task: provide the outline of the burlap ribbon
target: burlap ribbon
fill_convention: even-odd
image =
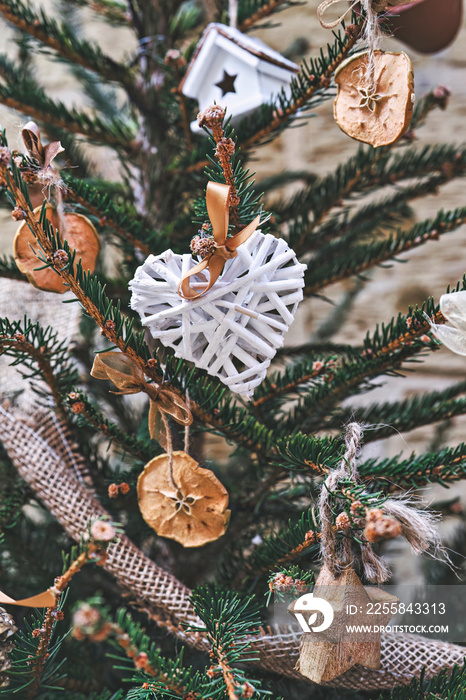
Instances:
[[[37,608],[46,607],[54,607],[56,604],[56,596],[52,590],[50,589],[36,595],[25,599],[15,600],[4,593],[0,591],[0,604],[9,604],[21,606]]]
[[[90,375],[97,379],[110,380],[119,390],[113,393],[121,395],[126,394],[135,394],[141,392],[148,394],[150,401],[150,406],[148,422],[150,436],[158,441],[164,449],[167,449],[167,425],[166,416],[169,416],[178,423],[186,426],[192,423],[193,417],[185,402],[171,389],[160,385],[154,382],[148,383],[145,378],[144,372],[127,356],[118,352],[107,351],[96,355]]]
[[[47,170],[56,156],[65,150],[59,141],[52,142],[44,146],[41,140],[39,128],[35,122],[29,121],[22,129],[22,137],[26,147],[29,156],[37,161],[43,170]]]
[[[190,300],[199,298],[212,288],[219,277],[227,260],[234,258],[237,254],[237,248],[249,238],[259,225],[260,216],[256,217],[251,223],[234,236],[227,239],[229,219],[229,206],[230,186],[209,181],[207,188],[206,200],[208,215],[212,226],[215,246],[213,252],[183,276],[178,287],[178,293],[182,298]],[[197,293],[190,287],[190,278],[201,273],[207,269],[209,270],[210,279],[203,291]]]

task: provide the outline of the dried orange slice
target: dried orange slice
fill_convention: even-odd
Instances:
[[[138,480],[138,497],[140,510],[145,521],[158,535],[172,539],[180,543],[185,547],[199,547],[216,540],[224,534],[229,522],[230,512],[227,508],[229,499],[227,491],[211,470],[200,467],[196,461],[183,451],[174,451],[173,456],[173,482],[170,476],[169,463],[169,456],[164,454],[152,459],[145,467]]]
[[[39,252],[41,249],[39,243],[30,230],[27,224],[24,220],[19,227],[15,237],[13,246],[15,260],[19,270],[25,275],[32,284],[40,289],[52,292],[63,293],[68,290],[61,278],[52,268],[45,268],[41,270],[36,270],[43,265],[34,252]],[[46,216],[55,229],[59,230],[61,240],[66,239],[70,248],[76,250],[76,261],[80,260],[85,271],[94,271],[100,248],[100,238],[95,228],[89,219],[81,214],[71,213],[65,213],[66,231],[62,232],[60,228],[58,213],[52,205],[47,206]],[[37,207],[34,211],[35,217],[39,219],[42,207]]]
[[[374,53],[374,68],[371,81],[368,75],[369,52],[363,52],[345,60],[335,73],[335,81],[339,89],[334,104],[334,115],[336,123],[347,134],[355,139],[378,147],[395,143],[409,127],[413,111],[414,93],[414,79],[411,61],[407,54],[403,52],[394,53],[377,50]]]

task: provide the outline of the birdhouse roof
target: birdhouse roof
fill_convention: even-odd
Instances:
[[[196,50],[180,86],[182,88],[210,33],[215,32],[229,40],[233,43],[246,51],[262,60],[280,67],[295,73],[299,71],[299,66],[293,62],[287,59],[260,40],[254,37],[249,37],[238,30],[223,24],[217,23],[211,23],[206,28],[196,48]]]

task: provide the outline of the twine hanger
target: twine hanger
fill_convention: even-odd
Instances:
[[[337,490],[339,482],[350,479],[356,486],[361,483],[357,467],[357,461],[363,436],[363,425],[354,422],[347,425],[345,440],[346,449],[339,467],[330,472],[322,487],[318,505],[321,522],[321,551],[323,562],[337,579],[344,569],[351,567],[355,558],[352,549],[352,539],[348,536],[338,539],[333,516],[333,492]],[[432,557],[451,565],[449,557],[441,543],[441,539],[437,527],[438,515],[426,510],[412,507],[415,503],[408,495],[400,498],[389,498],[381,506],[385,515],[395,518],[401,524],[401,534],[407,541],[416,555],[431,550]],[[391,573],[384,560],[375,554],[370,543],[363,537],[360,542],[360,558],[365,578],[371,583],[382,583],[390,578]]]

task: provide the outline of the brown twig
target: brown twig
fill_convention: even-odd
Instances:
[[[56,617],[57,604],[47,609],[43,627],[40,631],[41,637],[36,653],[33,665],[33,683],[29,687],[27,695],[28,700],[35,697],[48,653],[47,653]],[[64,574],[55,580],[55,591],[58,597],[60,596],[75,574],[79,572],[84,565],[91,560],[92,555],[102,551],[100,547],[91,542],[88,546],[85,551],[80,554],[76,560],[74,560]]]
[[[71,133],[83,135],[93,140],[115,148],[120,147],[127,151],[132,151],[133,147],[131,143],[113,135],[109,129],[107,132],[94,131],[89,125],[84,126],[75,121],[67,119],[62,119],[41,110],[31,104],[25,104],[11,97],[3,97],[0,85],[0,103],[10,108],[23,113],[27,113],[30,118],[37,121]]]
[[[122,240],[132,245],[146,255],[150,255],[150,249],[148,245],[138,239],[128,232],[126,228],[122,227],[115,221],[106,217],[105,220],[105,225],[113,229]],[[97,207],[88,202],[85,198],[75,193],[71,188],[68,187],[64,193],[64,198],[80,204],[86,208],[88,212],[100,218],[102,215],[102,211]]]
[[[140,105],[145,105],[145,95],[136,87],[136,82],[127,67],[115,61],[108,56],[102,55],[98,66],[92,61],[87,60],[85,54],[76,50],[69,42],[61,42],[52,35],[40,24],[29,22],[14,13],[8,3],[0,2],[0,11],[6,20],[22,31],[26,32],[70,61],[87,69],[98,73],[106,80],[119,82],[133,100]]]
[[[224,134],[223,123],[225,115],[225,108],[215,105],[207,108],[199,114],[198,119],[199,126],[206,126],[211,132],[217,146],[215,154],[222,168],[226,184],[230,186],[230,221],[236,229],[239,224],[239,218],[237,208],[240,202],[235,183],[231,160],[235,152],[235,142],[231,139],[226,139]]]
[[[42,373],[45,380],[50,389],[53,399],[62,419],[67,419],[67,414],[59,388],[59,386],[46,353],[42,352],[40,348],[37,348],[31,343],[21,334],[17,334],[16,337],[0,337],[0,349],[11,347],[19,349],[34,359]]]
[[[251,28],[255,24],[271,14],[281,5],[289,0],[270,0],[267,4],[263,6],[248,18],[241,23],[239,29],[244,32]]]

